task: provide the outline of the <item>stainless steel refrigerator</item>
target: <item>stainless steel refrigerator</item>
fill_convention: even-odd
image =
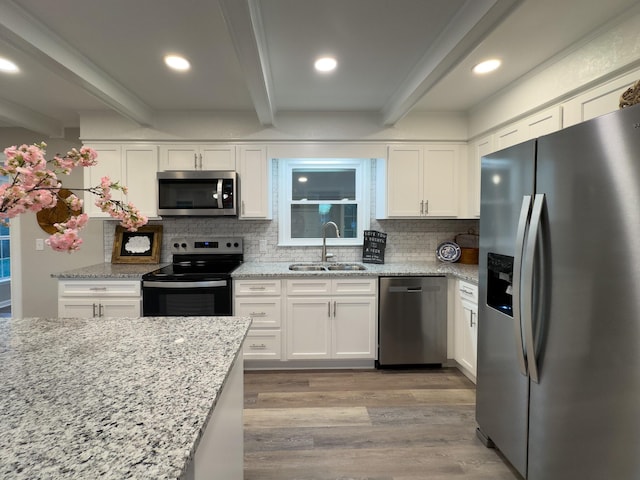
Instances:
[[[478,435],[488,443],[493,442],[523,477],[532,480],[627,480],[640,478],[640,106],[633,106],[487,156],[482,158],[480,239],[477,401]]]

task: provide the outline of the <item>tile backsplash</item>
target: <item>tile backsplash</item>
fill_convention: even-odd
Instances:
[[[302,247],[278,246],[278,218],[277,211],[278,193],[277,188],[278,168],[277,161],[273,161],[272,177],[274,181],[273,202],[273,220],[241,220],[231,217],[168,217],[150,224],[163,224],[163,237],[161,253],[161,262],[170,262],[172,255],[170,251],[171,239],[177,237],[195,238],[236,236],[243,237],[245,261],[275,262],[280,261],[321,261],[321,246]],[[466,233],[471,230],[478,231],[479,220],[438,219],[380,220],[371,217],[369,229],[387,233],[387,241],[385,253],[385,262],[404,261],[427,261],[436,259],[436,248],[442,241],[453,240],[458,233]],[[335,261],[362,261],[362,246],[330,246],[327,251],[334,254]],[[111,260],[116,221],[106,220],[104,224],[104,250],[106,263]],[[375,170],[372,166],[371,205],[370,211],[375,212],[375,191],[376,185]],[[260,252],[260,240],[266,240],[266,253]]]

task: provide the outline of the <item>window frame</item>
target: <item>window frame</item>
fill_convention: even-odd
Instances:
[[[326,243],[330,246],[353,246],[362,245],[364,240],[364,231],[370,228],[370,191],[372,160],[368,158],[334,158],[319,157],[315,158],[278,158],[279,166],[279,191],[278,214],[279,219],[278,242],[279,246],[322,246],[322,238],[291,238],[291,204],[301,204],[301,201],[292,201],[292,176],[295,168],[320,168],[327,167],[354,168],[356,172],[355,199],[342,202],[338,201],[324,201],[319,203],[341,204],[357,204],[357,235],[353,238],[327,238]]]

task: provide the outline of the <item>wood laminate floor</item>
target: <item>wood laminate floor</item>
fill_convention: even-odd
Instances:
[[[462,480],[519,480],[519,476],[506,464],[495,450],[485,448],[475,435],[475,389],[473,384],[455,369],[423,370],[245,371],[245,480]]]

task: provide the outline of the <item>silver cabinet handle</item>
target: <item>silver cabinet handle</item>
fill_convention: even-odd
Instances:
[[[200,152],[199,157],[199,167],[201,171],[203,168],[203,164],[202,155]]]
[[[334,301],[333,316],[336,317],[337,307],[337,301]]]
[[[245,203],[243,199],[241,202],[241,214],[244,215],[245,213]]]
[[[429,213],[429,202],[427,199],[425,202],[425,215],[428,215]]]
[[[423,215],[424,213],[424,200],[421,200],[420,205],[420,215]]]
[[[194,153],[194,169],[198,169],[197,155],[198,154]]]
[[[106,291],[107,289],[107,287],[90,287],[90,289],[88,290],[95,291]]]
[[[103,317],[104,315],[104,306],[101,304],[99,304],[98,307],[99,317]]]
[[[521,208],[516,235],[515,251],[513,271],[512,290],[512,306],[515,338],[517,355],[519,368],[522,375],[527,376],[528,374],[527,363],[525,359],[521,311],[521,282],[522,260],[526,232],[530,217],[531,209],[531,195],[523,196]]]
[[[533,327],[533,300],[534,262],[536,255],[536,250],[538,234],[540,230],[542,213],[544,208],[545,198],[545,194],[536,194],[532,210],[529,232],[527,237],[525,262],[523,272],[524,285],[522,295],[522,314],[524,322],[525,338],[529,371],[529,375],[532,381],[539,384],[539,374],[537,365]]]
[[[330,319],[331,315],[331,303],[330,301],[326,302],[328,303],[328,316]]]
[[[474,311],[470,311],[470,327],[473,327],[475,323],[474,321],[474,317],[475,313]]]
[[[256,291],[262,291],[266,290],[266,287],[262,286],[257,286],[253,287],[249,287],[249,290]]]
[[[464,293],[470,295],[474,294],[474,291],[468,289],[463,287],[463,288],[459,289]]]
[[[92,305],[92,316],[94,317],[98,316],[96,314],[96,305],[94,302]]]
[[[250,348],[253,349],[265,349],[268,347],[264,344],[250,344]]]
[[[267,316],[266,312],[251,312],[249,315],[253,317],[265,317]]]

